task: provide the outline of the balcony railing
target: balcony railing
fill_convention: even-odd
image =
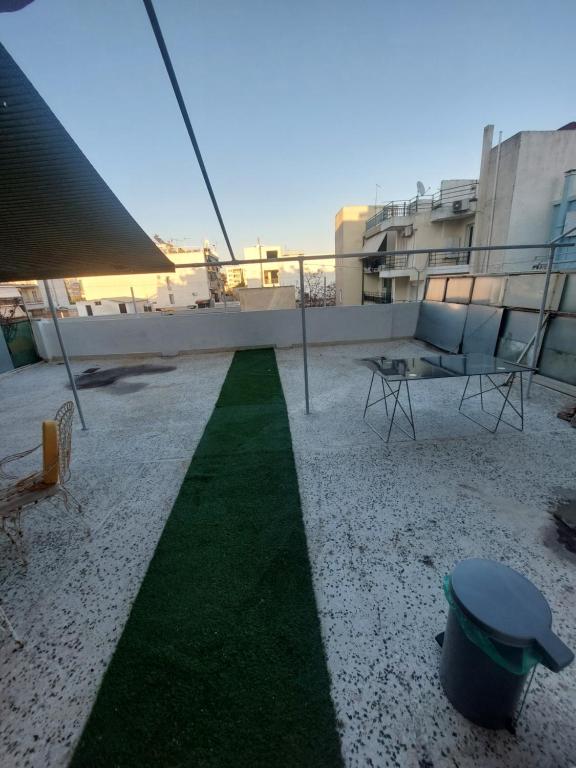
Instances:
[[[383,269],[385,270],[404,269],[408,267],[408,254],[393,254],[389,256],[385,255],[364,265],[365,272],[372,273],[376,273]]]
[[[466,200],[473,203],[477,198],[478,181],[465,184],[441,189],[434,193],[432,197],[432,208],[437,209],[444,205],[451,206],[455,201]]]
[[[376,226],[386,220],[398,217],[404,217],[412,215],[420,211],[432,209],[432,196],[418,196],[409,200],[393,201],[387,203],[373,216],[366,221],[366,231]]]
[[[370,303],[385,304],[392,303],[392,296],[391,291],[384,291],[382,292],[363,292],[363,303],[367,302]]]
[[[470,252],[466,251],[461,252],[441,253],[429,253],[428,264],[429,267],[438,266],[468,265],[470,261]]]

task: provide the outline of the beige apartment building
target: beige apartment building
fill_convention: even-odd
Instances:
[[[262,259],[264,263],[245,263],[239,262],[238,266],[226,266],[226,283],[229,289],[233,289],[241,285],[247,288],[254,288],[299,287],[299,269],[298,262],[277,261],[292,256],[303,256],[303,252],[288,250],[277,244],[268,245],[260,244],[243,248],[243,262]],[[326,279],[328,285],[333,284],[335,279],[335,259],[313,259],[304,262],[305,275],[321,273]]]
[[[556,221],[576,200],[572,169],[576,168],[576,123],[572,123],[557,130],[547,131],[523,131],[493,146],[494,126],[484,128],[479,179],[454,179],[442,181],[437,193],[418,195],[410,200],[391,201],[379,206],[346,206],[337,213],[335,223],[336,280],[336,304],[384,303],[417,300],[423,297],[426,280],[429,276],[444,274],[530,271],[542,263],[546,250],[497,251],[474,253],[459,249],[475,246],[546,243],[557,233]],[[367,254],[356,259],[338,259],[338,253]],[[437,253],[444,248],[454,249],[454,253]],[[416,249],[425,249],[421,254],[409,253]]]

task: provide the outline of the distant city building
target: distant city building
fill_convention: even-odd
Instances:
[[[225,287],[224,273],[218,262],[218,257],[212,246],[206,241],[202,248],[184,248],[163,240],[156,234],[155,239],[158,246],[177,267],[174,273],[92,277],[82,279],[83,292],[88,303],[94,304],[94,300],[115,299],[119,294],[131,297],[132,291],[155,310],[174,310],[208,306],[222,300]],[[178,266],[193,263],[206,263],[208,267],[192,267]],[[115,313],[114,305],[110,305],[111,310]]]
[[[228,288],[232,289],[240,286],[248,288],[270,288],[292,286],[299,289],[299,267],[297,261],[289,262],[277,261],[283,258],[303,256],[304,252],[283,249],[280,245],[272,245],[259,244],[243,248],[243,261],[262,259],[264,263],[243,263],[241,267],[225,266]],[[334,268],[334,259],[328,259],[308,260],[304,262],[304,270],[307,275],[320,273],[325,276],[327,285],[333,285],[335,277]]]
[[[120,314],[131,314],[147,312],[152,312],[152,307],[146,299],[136,298],[133,299],[131,295],[112,298],[104,298],[100,300],[85,301],[85,300],[77,302],[78,316],[85,317]]]

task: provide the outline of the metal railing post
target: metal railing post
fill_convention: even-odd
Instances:
[[[308,372],[307,349],[306,317],[305,310],[304,270],[303,260],[299,259],[300,285],[301,324],[302,332],[303,360],[305,395],[305,405],[306,413],[308,416],[310,412],[309,403],[309,391]]]
[[[83,430],[87,430],[87,428],[77,390],[73,374],[72,373],[68,356],[64,344],[60,329],[57,315],[49,285],[46,279],[43,282],[48,301],[49,306],[60,347],[68,375],[69,380],[78,411],[79,416],[81,421]]]
[[[557,246],[556,244],[550,244],[549,255],[545,281],[538,318],[531,363],[532,368],[536,368],[539,354],[542,331],[551,275]],[[526,398],[529,398],[534,372],[530,370],[526,390]]]

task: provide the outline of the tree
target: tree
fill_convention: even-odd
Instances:
[[[304,278],[305,306],[313,307],[326,306],[334,306],[336,303],[336,296],[335,283],[327,281],[327,276],[321,269],[316,272],[304,272]],[[300,290],[297,286],[297,299],[300,303]]]

